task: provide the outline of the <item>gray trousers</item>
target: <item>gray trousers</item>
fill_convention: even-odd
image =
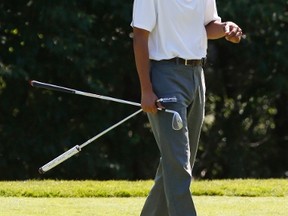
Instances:
[[[196,216],[196,212],[190,190],[190,186],[192,178],[192,170],[196,156],[201,129],[204,117],[205,97],[205,83],[203,70],[201,66],[193,66],[177,65],[171,62],[159,61],[160,62],[151,61],[151,79],[155,93],[159,97],[169,97],[176,96],[178,103],[168,103],[164,104],[165,107],[176,111],[181,115],[184,125],[182,129],[177,131],[171,128],[173,114],[159,111],[157,114],[148,114],[148,116],[161,156],[155,179],[155,183],[147,198],[140,216]]]

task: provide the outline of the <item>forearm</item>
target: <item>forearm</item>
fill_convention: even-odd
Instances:
[[[205,26],[207,34],[208,39],[218,39],[224,37],[225,37],[226,40],[231,42],[234,43],[238,43],[241,41],[242,35],[242,29],[236,24],[230,21],[226,22],[213,21],[211,22]]]
[[[153,90],[153,89],[150,77],[150,63],[148,45],[149,32],[145,30],[136,28],[135,27],[133,31],[134,33],[134,37],[133,41],[135,60],[141,87],[141,106],[144,112],[156,113],[157,111],[157,107],[154,102],[158,99]]]
[[[134,34],[133,43],[135,59],[136,66],[140,82],[141,88],[141,92],[144,93],[142,92],[152,91],[152,86],[150,78],[150,64],[148,46],[148,32],[143,34],[143,31],[141,32],[138,31],[140,30],[134,29]]]
[[[221,38],[225,36],[225,23],[224,23],[217,21],[213,21],[211,22],[205,26],[207,34],[208,39],[217,39]]]

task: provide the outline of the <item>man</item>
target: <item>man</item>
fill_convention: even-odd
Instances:
[[[141,87],[141,103],[143,110],[147,113],[161,156],[155,179],[155,183],[142,209],[141,216],[195,216],[196,212],[190,190],[190,185],[192,177],[192,170],[197,150],[200,133],[204,117],[205,93],[205,84],[202,66],[206,57],[207,39],[216,39],[224,37],[230,42],[239,43],[243,32],[234,22],[222,22],[217,13],[215,0],[134,0],[133,19],[131,24],[134,34],[134,48],[135,60]],[[177,111],[181,115],[184,126],[181,130],[172,130],[171,125],[171,114],[156,110],[165,107]],[[157,104],[157,99],[163,97],[177,97],[177,103]]]

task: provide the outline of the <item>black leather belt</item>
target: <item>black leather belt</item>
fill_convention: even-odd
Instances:
[[[202,66],[202,67],[204,66],[206,62],[206,58],[204,58],[197,60],[191,59],[193,60],[184,59],[176,57],[171,59],[166,60],[162,60],[162,61],[166,61],[176,63],[174,64],[180,65],[178,64],[189,66]]]

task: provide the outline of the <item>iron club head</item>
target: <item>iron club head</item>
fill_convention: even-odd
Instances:
[[[172,120],[172,128],[175,130],[179,130],[183,128],[183,122],[181,117],[179,113],[175,111],[174,112]]]
[[[166,112],[172,113],[173,114],[172,121],[172,128],[175,130],[179,130],[183,128],[183,121],[179,113],[173,110],[165,109],[165,108],[163,109],[159,108],[157,109],[164,110]],[[165,98],[160,98],[155,102],[166,103],[173,103],[177,102],[177,99],[174,95],[173,97]]]
[[[183,121],[179,113],[173,110],[168,109],[158,108],[158,110],[160,110],[173,114],[172,121],[172,128],[175,130],[179,130],[183,128]]]

